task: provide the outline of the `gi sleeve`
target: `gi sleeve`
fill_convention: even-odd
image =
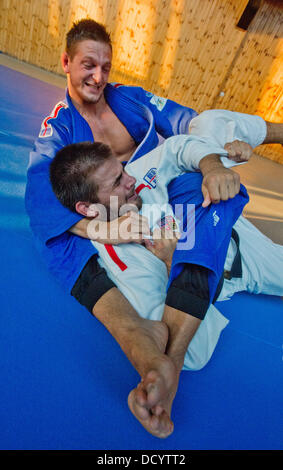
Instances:
[[[50,123],[51,131],[49,127],[48,136],[39,136],[35,142],[33,150],[30,154],[30,158],[27,176],[27,182],[25,198],[26,209],[30,219],[30,225],[35,235],[44,243],[68,230],[72,226],[78,222],[82,217],[78,214],[73,213],[62,205],[57,199],[52,189],[49,177],[49,167],[52,160],[58,150],[64,146],[72,142],[70,131],[67,126],[56,122]]]
[[[154,118],[156,131],[163,137],[167,138],[174,135],[183,134],[189,134],[189,125],[192,119],[197,116],[197,112],[191,108],[183,106],[169,99],[157,96],[147,91],[140,87],[125,87],[125,92],[132,97],[149,108],[152,113]],[[119,89],[123,92],[123,86]]]
[[[163,144],[165,146],[162,155],[163,160],[162,165],[167,165],[176,166],[182,171],[195,171],[199,170],[199,164],[202,158],[210,154],[216,154],[220,155],[223,165],[227,168],[245,163],[237,163],[227,157],[227,153],[224,147],[225,144],[234,140],[241,140],[246,142],[253,147],[260,145],[264,140],[266,136],[266,123],[261,117],[223,110],[213,110],[202,113],[191,121],[189,136],[176,136],[169,139]]]
[[[168,139],[160,146],[159,151],[155,150],[151,157],[158,169],[157,171],[159,184],[167,184],[175,177],[182,173],[190,171],[199,171],[199,163],[201,159],[210,154],[214,154],[227,155],[227,152],[214,141],[191,135],[181,135],[179,136],[174,136]],[[226,167],[226,161],[222,162]],[[231,162],[235,165],[237,163]]]
[[[215,142],[216,145],[222,148],[222,153],[227,142],[231,142],[235,140],[240,140],[250,144],[252,148],[254,148],[263,143],[266,136],[266,122],[259,116],[225,110],[208,110],[201,113],[190,122],[189,129],[190,136],[191,135],[197,136],[204,140],[208,139],[209,140]],[[235,166],[235,162],[223,156],[221,159],[225,167]],[[195,160],[193,166],[198,167],[199,154],[195,151]]]

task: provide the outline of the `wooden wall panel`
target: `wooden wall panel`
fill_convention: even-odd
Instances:
[[[190,106],[199,111],[215,107],[259,114],[268,120],[283,121],[282,110],[282,41],[283,5],[281,0],[262,0],[262,5],[247,31],[239,29],[236,25],[249,0],[0,0],[0,50],[19,59],[61,75],[60,56],[65,44],[65,35],[73,21],[89,16],[105,24],[111,33],[114,49],[113,67],[110,80],[131,84],[137,84],[156,93]],[[283,163],[282,147],[269,146],[260,153]]]
[[[283,2],[279,0],[263,1],[261,7],[250,26],[231,69],[220,87],[225,96],[218,96],[214,101],[211,107],[222,108],[259,115],[267,120],[277,122],[283,122]],[[283,162],[283,147],[278,145],[268,145],[257,148],[258,153],[274,160]]]

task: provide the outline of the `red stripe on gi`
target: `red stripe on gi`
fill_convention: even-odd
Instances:
[[[46,132],[47,128],[47,124],[48,120],[52,118],[56,118],[60,109],[65,106],[61,105],[58,105],[58,107],[54,110],[54,114],[49,116],[44,120],[43,124],[45,128],[43,135],[44,136]]]
[[[135,189],[136,194],[140,194],[138,193],[143,189],[147,187],[147,188],[151,189],[151,187],[149,185],[141,184],[136,188]]]
[[[119,268],[123,271],[127,269],[127,265],[120,259],[112,245],[108,244],[106,244],[104,245],[109,255],[113,261],[113,262],[117,264]]]

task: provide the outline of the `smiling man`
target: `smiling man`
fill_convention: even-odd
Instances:
[[[88,123],[90,127],[94,140],[106,143],[111,147],[116,157],[121,160],[128,160],[132,155],[136,149],[136,143],[107,102],[104,92],[105,87],[107,86],[112,60],[112,49],[110,37],[102,26],[90,20],[85,20],[85,22],[80,22],[69,31],[66,40],[66,50],[62,55],[61,61],[63,69],[67,76],[68,88],[69,94],[76,108]]]
[[[131,318],[131,328],[124,317],[122,330],[126,335],[120,336],[115,317],[101,316],[94,306],[93,311],[117,340],[129,359],[141,375],[142,381],[129,395],[129,408],[148,431],[159,437],[165,437],[172,432],[171,411],[181,369],[195,370],[204,366],[210,358],[222,330],[228,322],[215,308],[213,303],[220,295],[223,300],[239,290],[246,290],[279,295],[283,294],[283,287],[278,274],[283,268],[283,249],[266,238],[244,218],[237,220],[248,200],[245,189],[241,187],[240,193],[234,198],[206,208],[202,207],[201,183],[202,179],[199,173],[185,173],[193,169],[192,162],[196,155],[207,155],[211,152],[223,155],[223,162],[229,164],[224,147],[227,130],[233,128],[233,139],[246,138],[251,146],[259,145],[266,130],[266,124],[260,117],[216,110],[200,115],[201,121],[210,118],[210,138],[204,139],[194,135],[172,137],[141,159],[130,161],[124,168],[105,144],[88,142],[67,146],[59,151],[50,165],[51,180],[56,196],[69,209],[95,218],[91,225],[102,219],[117,217],[116,210],[129,210],[129,204],[143,212],[145,204],[151,228],[162,226],[163,221],[174,220],[174,224],[165,223],[166,231],[171,230],[169,239],[154,241],[154,246],[146,240],[147,251],[143,246],[132,244],[114,246],[93,242],[99,253],[99,262],[139,314],[141,318]],[[176,176],[179,182],[179,192],[175,198],[184,204],[182,214],[172,210],[168,202],[168,188]],[[192,235],[192,213],[186,211],[187,205],[194,203],[195,242],[189,246],[184,241]],[[177,241],[171,228],[178,223],[181,215],[184,232],[175,249]],[[150,175],[151,184],[144,184],[145,175]],[[225,281],[223,275],[224,263],[229,275]],[[170,336],[166,341],[166,325]],[[207,132],[208,122],[202,132]],[[182,184],[185,176],[187,187]],[[114,216],[110,205],[114,204]]]
[[[66,208],[58,201],[52,190],[49,178],[50,162],[58,151],[67,145],[87,141],[100,141],[109,146],[115,158],[120,161],[137,161],[154,149],[171,136],[189,133],[189,124],[197,114],[194,110],[164,98],[159,98],[139,87],[112,85],[108,83],[112,57],[112,48],[110,38],[104,27],[92,20],[82,20],[73,25],[67,36],[66,50],[62,55],[62,66],[67,76],[68,87],[65,100],[57,103],[49,115],[44,119],[32,152],[27,177],[26,206],[36,244],[48,267],[68,292],[81,302],[98,318],[104,323],[111,317],[111,333],[118,335],[118,342],[123,341],[127,345],[124,325],[129,331],[135,329],[137,344],[147,338],[148,344],[145,350],[152,355],[160,354],[160,336],[166,336],[163,323],[149,328],[147,323],[141,323],[136,312],[98,263],[99,253],[91,240],[102,241],[92,228],[91,219]],[[224,168],[217,154],[202,158],[195,158],[191,168],[200,170],[204,176],[202,187],[205,205],[235,197],[240,187],[238,175],[231,170]],[[144,217],[136,214],[130,239],[117,239],[114,243],[142,242],[143,234],[149,234],[149,228]],[[277,136],[275,130],[270,141],[268,132],[262,136],[265,142],[276,142]],[[169,200],[174,197],[175,181],[170,182]],[[134,216],[126,214],[118,219],[118,225]],[[129,181],[128,198],[135,198]],[[117,186],[123,176],[117,174]]]
[[[118,302],[121,309],[128,310],[130,306],[116,288],[115,284],[100,268],[97,262],[98,252],[90,240],[96,238],[96,233],[89,230],[90,219],[79,214],[70,212],[59,203],[52,190],[49,179],[49,163],[59,149],[73,143],[87,141],[100,141],[109,146],[118,161],[127,161],[131,158],[138,159],[160,144],[165,139],[174,134],[189,133],[189,124],[197,112],[167,99],[157,100],[154,95],[138,87],[112,85],[108,83],[112,57],[111,38],[103,26],[92,20],[86,19],[74,24],[66,36],[66,51],[62,55],[62,66],[67,76],[68,87],[65,100],[57,103],[49,115],[43,121],[37,140],[31,153],[27,177],[26,198],[26,206],[36,244],[48,267],[68,292],[72,292],[74,285],[84,271],[88,273],[87,282],[92,291],[92,303],[98,307],[100,312],[112,312]],[[206,203],[212,200],[216,202],[223,198],[233,197],[239,191],[239,176],[224,167],[216,155],[203,160],[201,170],[205,176]],[[139,215],[135,215],[134,231],[129,239],[117,239],[116,243],[135,242],[142,243],[142,235],[149,232],[147,221]],[[119,224],[134,216],[127,214],[119,219]],[[197,169],[200,160],[195,160],[194,164]]]

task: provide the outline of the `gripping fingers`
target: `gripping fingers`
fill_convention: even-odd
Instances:
[[[143,237],[150,234],[150,230],[147,218],[138,214],[138,213],[131,211],[122,216],[118,220],[117,218],[118,224],[117,228],[118,232],[117,236],[120,243],[127,243],[131,242],[142,243]]]
[[[240,178],[238,174],[231,170],[227,169],[223,169],[220,173],[214,173],[206,176],[203,181],[202,190],[204,197],[203,207],[207,207],[210,199],[212,203],[216,204],[220,202],[220,200],[227,201],[229,198],[233,198],[239,192],[240,188]]]
[[[210,177],[203,181],[203,193],[207,202],[210,198],[211,203],[218,203],[220,200],[220,193],[219,188],[220,190],[219,182],[217,177]]]
[[[228,157],[236,162],[241,162],[248,161],[252,155],[253,151],[252,147],[247,143],[242,141],[236,140],[232,142],[230,142],[225,144],[224,148],[228,153]]]
[[[224,179],[219,182],[219,186],[220,198],[221,200],[225,201],[236,196],[238,193],[240,189],[240,178],[238,174],[232,171],[230,171],[230,173],[226,175],[225,179]]]
[[[130,217],[132,230],[135,235],[139,235],[142,239],[143,236],[150,236],[150,230],[148,220],[145,216],[142,216],[134,212],[132,212]]]

